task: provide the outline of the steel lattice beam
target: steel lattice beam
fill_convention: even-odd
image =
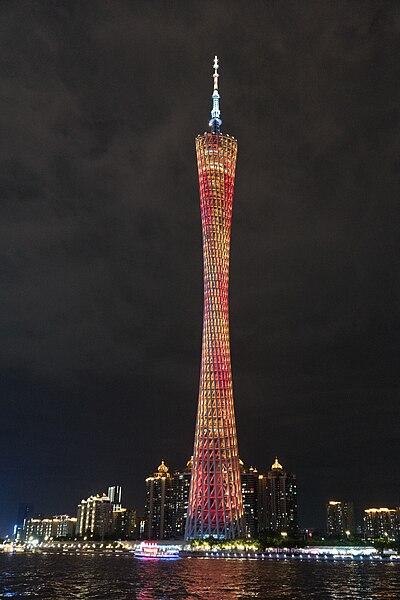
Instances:
[[[228,295],[229,279],[229,264],[231,221],[237,150],[237,141],[231,137],[218,133],[199,135],[196,139],[196,145],[199,179],[203,242],[204,278],[204,312],[200,384],[189,504],[185,535],[186,539],[210,537],[230,539],[243,535],[243,511],[239,461],[234,408],[230,352]]]

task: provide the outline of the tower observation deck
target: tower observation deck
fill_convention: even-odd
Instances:
[[[220,99],[218,87],[218,60],[215,56],[214,63],[212,105],[210,125],[211,131],[195,137],[199,180],[203,243],[204,287],[204,310],[200,383],[189,503],[185,534],[187,540],[211,537],[222,539],[232,539],[243,535],[243,510],[238,449],[235,419],[231,368],[228,301],[230,238],[237,149],[237,140],[220,132],[222,122],[219,103]]]

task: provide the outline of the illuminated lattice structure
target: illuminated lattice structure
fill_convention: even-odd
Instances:
[[[214,68],[214,85],[212,118],[210,122],[211,132],[196,137],[196,147],[199,177],[203,241],[204,277],[204,313],[201,370],[197,420],[196,426],[190,496],[185,535],[186,539],[212,537],[230,539],[241,536],[243,532],[243,511],[239,461],[233,398],[230,352],[228,294],[231,220],[237,150],[237,141],[233,138],[220,133],[220,119],[218,85],[218,61],[215,57]]]

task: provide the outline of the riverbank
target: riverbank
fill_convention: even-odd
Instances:
[[[382,553],[372,546],[315,546],[303,548],[268,548],[263,551],[239,549],[232,550],[210,549],[194,549],[184,542],[151,542],[152,551],[157,547],[161,552],[154,552],[153,558],[162,558],[163,554],[171,549],[181,558],[200,559],[261,560],[276,560],[283,561],[287,560],[322,561],[351,561],[400,562],[400,554],[390,550]],[[86,542],[72,541],[50,541],[41,543],[9,544],[0,545],[0,550],[7,553],[22,553],[78,555],[119,555],[134,556],[138,557],[137,549],[147,543],[135,541]],[[152,557],[142,553],[142,557],[150,558]]]
[[[380,554],[374,548],[370,553],[354,552],[327,552],[322,548],[314,549],[311,551],[283,549],[278,551],[277,549],[267,550],[264,552],[217,552],[195,551],[181,551],[179,556],[188,558],[219,559],[239,559],[278,560],[283,561],[287,560],[320,561],[332,562],[337,561],[343,562],[348,561],[372,561],[381,562],[383,561],[400,562],[400,555],[396,553]]]

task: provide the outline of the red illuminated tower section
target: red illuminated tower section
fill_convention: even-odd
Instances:
[[[230,352],[228,295],[229,272],[230,235],[237,149],[237,140],[220,132],[221,123],[219,105],[218,80],[218,59],[214,57],[214,77],[213,105],[210,124],[211,132],[196,137],[196,145],[199,179],[203,242],[204,278],[204,313],[200,383],[190,495],[185,535],[187,540],[209,537],[228,539],[239,537],[243,534],[243,510],[238,450],[234,409]]]

